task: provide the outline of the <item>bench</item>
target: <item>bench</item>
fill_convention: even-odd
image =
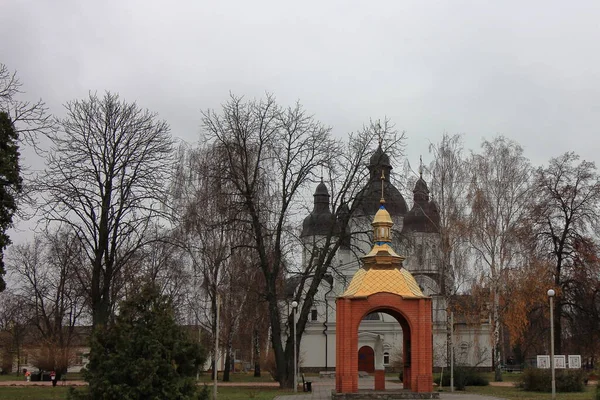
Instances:
[[[516,373],[521,373],[522,371],[522,369],[520,365],[504,365],[500,367],[503,372]]]
[[[320,371],[319,373],[319,377],[322,378],[335,378],[335,371]]]
[[[312,382],[310,381],[305,380],[305,377],[303,373],[302,375],[303,391],[306,392],[312,392]]]

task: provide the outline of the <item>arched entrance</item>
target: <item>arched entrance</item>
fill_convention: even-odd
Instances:
[[[358,352],[358,371],[363,371],[369,373],[373,373],[375,370],[375,354],[373,349],[369,346],[362,346]]]
[[[360,323],[367,315],[377,312],[384,312],[394,317],[400,323],[403,333],[403,378],[404,388],[418,393],[433,392],[432,306],[430,297],[424,295],[414,278],[402,265],[404,257],[397,255],[391,247],[391,228],[393,223],[381,200],[382,204],[372,223],[374,245],[371,251],[363,259],[363,266],[355,273],[347,290],[336,300],[336,393],[358,393],[358,370],[359,364],[358,331]],[[383,367],[383,350],[380,357],[375,357],[375,390],[385,390],[385,371]]]

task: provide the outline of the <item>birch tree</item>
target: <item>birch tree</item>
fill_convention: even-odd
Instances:
[[[528,160],[524,157],[522,148],[516,143],[501,136],[490,142],[483,141],[480,154],[472,154],[471,161],[472,176],[468,195],[471,205],[469,225],[469,239],[482,279],[490,291],[490,309],[492,317],[495,381],[502,380],[501,366],[502,362],[501,332],[502,320],[501,298],[504,278],[510,269],[520,265],[519,256],[518,232],[527,211],[531,193],[531,168]]]
[[[467,196],[469,181],[469,170],[461,136],[444,134],[439,143],[430,145],[429,149],[434,158],[429,167],[432,182],[431,187],[432,197],[438,207],[440,219],[439,228],[440,237],[439,260],[441,282],[439,282],[440,294],[445,298],[447,306],[447,355],[446,360],[450,362],[450,333],[452,328],[450,317],[452,296],[459,290],[461,283],[469,273],[466,269],[468,253],[468,245],[467,213],[468,207]]]

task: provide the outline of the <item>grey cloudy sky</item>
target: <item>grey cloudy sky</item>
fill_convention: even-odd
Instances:
[[[571,149],[590,161],[600,161],[596,147],[600,110],[600,1],[588,1],[264,1],[161,1],[1,0],[0,19],[0,60],[17,71],[30,97],[42,97],[57,115],[63,114],[61,103],[86,96],[89,90],[111,90],[154,111],[170,123],[174,135],[191,142],[198,140],[201,109],[216,108],[227,99],[229,91],[250,97],[262,96],[266,90],[275,94],[282,105],[298,100],[339,135],[358,129],[371,118],[390,117],[398,129],[407,131],[407,156],[414,165],[421,153],[428,160],[427,143],[438,140],[443,132],[464,133],[468,148],[476,148],[482,140],[500,133],[519,142],[535,165]]]

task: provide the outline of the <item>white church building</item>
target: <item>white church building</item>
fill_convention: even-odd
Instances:
[[[440,247],[439,223],[440,219],[437,205],[430,197],[428,186],[421,176],[416,183],[413,192],[413,202],[410,210],[400,191],[392,184],[391,175],[392,168],[388,155],[379,147],[370,159],[369,168],[370,178],[355,200],[353,217],[348,221],[348,234],[335,257],[335,268],[328,272],[316,296],[302,340],[298,358],[299,368],[304,371],[322,371],[335,369],[336,355],[336,298],[345,291],[353,276],[360,266],[360,257],[370,250],[372,242],[370,238],[371,222],[379,207],[382,187],[382,172],[384,177],[383,188],[385,196],[385,206],[394,221],[392,234],[394,251],[406,258],[403,265],[412,274],[424,293],[432,298],[434,367],[447,366],[447,348],[448,329],[446,300],[442,293],[442,285],[453,285],[441,272],[438,254]],[[383,358],[386,368],[401,365],[402,331],[399,323],[390,315],[383,313],[372,313],[365,318],[359,327],[359,371],[373,372],[376,346],[380,349],[383,342]],[[453,344],[457,364],[487,368],[492,367],[492,350],[489,321],[480,321],[476,324],[466,323],[464,318],[455,315]],[[303,256],[304,263],[311,252],[310,248],[327,234],[332,216],[330,208],[330,196],[327,186],[321,181],[314,194],[314,209],[304,220],[301,235],[305,250]]]

